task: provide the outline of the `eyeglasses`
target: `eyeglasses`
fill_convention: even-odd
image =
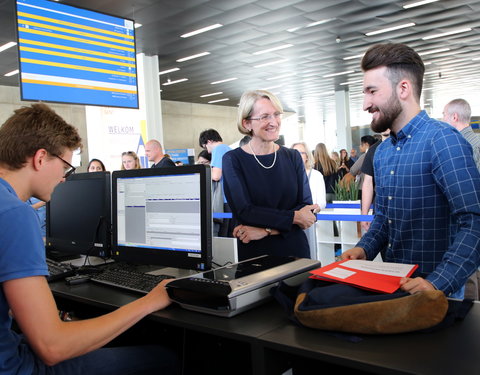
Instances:
[[[65,168],[65,172],[63,178],[67,178],[74,173],[75,173],[76,167],[75,167],[59,156],[55,154],[52,154],[52,156],[56,157],[59,159],[69,167],[67,168]]]
[[[268,115],[266,114],[256,118],[250,117],[245,118],[248,120],[256,120],[265,123],[272,119],[281,119],[283,115],[284,114],[280,112],[276,112],[273,114]]]
[[[136,154],[132,151],[126,151],[128,152],[124,152],[123,151],[122,156],[126,155],[130,155],[132,156]]]

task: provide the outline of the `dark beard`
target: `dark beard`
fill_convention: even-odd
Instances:
[[[382,133],[389,129],[393,123],[402,111],[401,105],[395,93],[394,93],[386,104],[384,109],[380,111],[380,115],[377,120],[372,120],[371,124],[371,128],[373,132],[378,133]],[[378,110],[378,107],[373,107],[369,110]]]

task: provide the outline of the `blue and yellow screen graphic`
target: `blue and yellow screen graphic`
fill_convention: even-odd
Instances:
[[[18,43],[20,64],[22,99],[72,103],[118,107],[138,108],[138,95],[134,27],[133,21],[45,0],[17,0]]]

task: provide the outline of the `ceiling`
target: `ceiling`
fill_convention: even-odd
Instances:
[[[424,105],[437,110],[446,98],[460,97],[476,99],[480,85],[480,0],[442,0],[408,9],[402,7],[415,1],[372,0],[106,0],[67,0],[61,2],[132,19],[144,26],[137,28],[137,52],[158,56],[160,71],[177,67],[181,70],[160,76],[162,99],[207,104],[210,100],[229,99],[212,105],[236,106],[243,91],[257,88],[269,89],[280,97],[286,109],[297,113],[301,122],[309,112],[324,120],[335,114],[334,91],[349,90],[352,125],[364,119],[360,114],[362,107],[360,57],[345,60],[344,58],[361,55],[371,45],[381,42],[399,42],[408,44],[421,54],[426,66]],[[14,16],[14,0],[0,0],[0,45],[16,39]],[[18,75],[7,77],[2,75],[18,68],[16,47],[0,53],[0,85],[18,86]],[[182,34],[219,22],[223,27],[187,38],[180,38]],[[372,36],[365,33],[408,23],[416,24],[409,27]],[[429,39],[421,38],[466,28],[472,29],[463,33]],[[175,60],[202,52],[211,52],[206,56],[180,63]],[[254,54],[259,51],[286,45],[292,46],[267,53]],[[189,78],[184,82],[163,86],[169,80],[174,81],[182,78]],[[324,76],[351,70],[349,74],[330,77]],[[238,78],[224,83],[210,84],[227,78]],[[216,92],[223,93],[206,97],[200,96]],[[278,63],[259,67],[255,66],[274,62]]]

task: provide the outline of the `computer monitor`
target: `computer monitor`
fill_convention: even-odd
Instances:
[[[16,7],[21,99],[115,107],[138,108],[138,97],[135,34],[135,29],[133,20],[52,1],[40,0],[16,0]]]
[[[80,173],[69,176],[65,182],[58,185],[55,189],[47,205],[46,216],[46,245],[47,253],[53,258],[67,254],[78,255],[91,255],[105,257],[111,256],[111,178],[109,172],[95,172],[91,173]]]
[[[207,270],[211,268],[212,252],[211,172],[209,166],[200,165],[166,168],[152,168],[133,170],[113,171],[112,179],[113,259],[136,264],[145,264],[191,270]]]

